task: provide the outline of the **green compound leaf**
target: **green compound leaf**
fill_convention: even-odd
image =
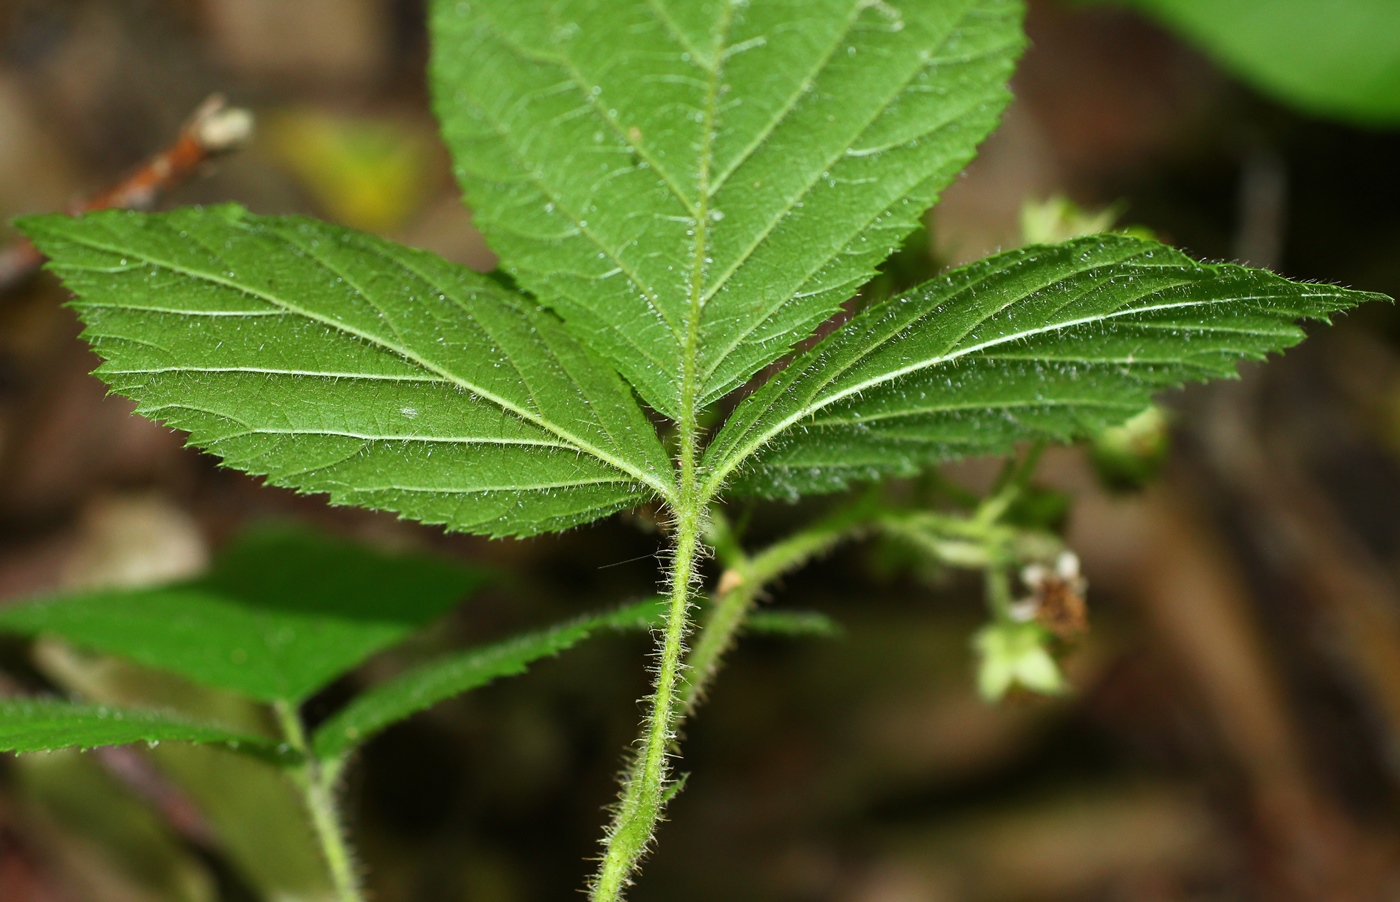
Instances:
[[[601,628],[646,628],[661,623],[665,613],[664,599],[653,599],[604,614],[593,616],[462,652],[418,667],[364,693],[319,728],[311,741],[316,754],[323,759],[341,758],[386,727],[455,696],[490,683],[499,678],[524,673],[532,662],[565,651]]]
[[[208,576],[188,583],[152,589],[98,591],[0,607],[0,631],[60,636],[74,644],[177,673],[205,685],[238,691],[259,700],[299,702],[373,654],[401,640],[439,616],[486,581],[482,574],[431,557],[382,555],[359,546],[283,529],[250,532],[225,553]]]
[[[192,443],[223,457],[227,464],[303,491],[329,493],[333,502],[396,511],[420,521],[490,535],[530,534],[578,524],[669,492],[669,464],[658,439],[629,390],[613,371],[569,336],[557,320],[484,277],[432,255],[314,220],[252,216],[236,206],[153,215],[122,212],[27,219],[20,224],[75,293],[88,338],[106,362],[96,372],[117,391],[138,401],[138,411],[190,433]]]
[[[1264,92],[1311,113],[1370,125],[1400,124],[1400,8],[1394,0],[1148,0],[1125,0],[1128,4],[1149,12],[1220,60],[1227,67]]]
[[[647,402],[672,419],[682,416],[684,396],[703,406],[738,386],[801,339],[865,283],[974,154],[1010,97],[1005,87],[1022,44],[1020,0],[435,0],[432,17],[436,109],[475,218],[510,271],[619,368]]]
[[[216,726],[194,722],[179,716],[160,712],[71,703],[63,699],[0,699],[0,752],[32,752],[74,748],[83,749],[136,743],[183,742],[218,745],[256,757],[278,759],[286,754],[273,740],[235,732]]]
[[[922,465],[967,454],[1005,452],[1019,439],[1069,440],[1114,425],[1142,411],[1155,392],[1187,382],[1232,376],[1238,362],[1290,347],[1304,336],[1295,321],[1318,318],[1382,296],[1287,280],[1271,273],[1233,265],[1204,265],[1155,242],[1109,235],[1011,251],[967,266],[870,309],[796,361],[742,403],[705,455],[712,488],[729,479],[732,492],[778,497],[838,490],[853,480],[914,472]]]

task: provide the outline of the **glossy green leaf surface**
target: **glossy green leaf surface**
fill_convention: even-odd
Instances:
[[[1315,114],[1368,124],[1400,124],[1400,6],[1393,0],[1126,0],[1129,4],[1150,13],[1213,56],[1240,77],[1279,100]]]
[[[318,729],[312,740],[314,750],[321,758],[338,758],[392,724],[454,696],[488,684],[500,678],[525,672],[531,663],[566,650],[601,628],[644,628],[657,624],[664,615],[664,603],[657,598],[601,615],[592,616],[476,648],[422,665],[362,694]]]
[[[274,757],[280,754],[276,743],[265,737],[250,736],[211,725],[198,723],[173,714],[96,705],[77,704],[57,699],[0,699],[0,752],[27,752],[74,748],[83,749],[135,743],[184,742],[219,745],[259,757]]]
[[[484,582],[484,575],[435,558],[384,555],[356,545],[284,529],[265,529],[248,534],[222,555],[211,573],[199,580],[160,588],[87,592],[0,607],[0,631],[58,636],[77,645],[180,674],[202,684],[238,691],[260,700],[300,702],[332,680],[446,612]]]
[[[254,216],[236,206],[153,215],[122,212],[26,219],[20,226],[52,260],[51,267],[74,293],[89,341],[106,361],[96,373],[117,391],[138,401],[138,412],[190,433],[191,442],[276,485],[329,494],[333,502],[392,510],[423,522],[492,535],[529,534],[585,522],[669,491],[667,457],[632,394],[611,369],[567,334],[557,319],[481,275],[429,254],[314,220]]]
[[[673,419],[682,415],[684,397],[699,407],[734,389],[805,336],[866,282],[975,152],[1009,98],[1005,86],[1022,43],[1020,0],[435,0],[432,11],[435,106],[476,221],[511,272],[617,366],[649,404]]]
[[[1258,359],[1301,341],[1300,319],[1320,320],[1378,295],[1290,281],[1268,272],[1232,265],[1204,265],[1156,242],[1102,234],[1057,245],[1024,248],[980,261],[869,309],[797,360],[740,405],[705,455],[712,483],[729,480],[732,491],[778,497],[841,489],[852,480],[915,472],[920,465],[969,454],[1003,452],[1022,439],[1069,440],[1120,422],[1142,411],[1155,392],[1187,382],[1232,376],[1240,360]]]

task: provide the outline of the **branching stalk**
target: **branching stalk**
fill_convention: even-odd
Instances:
[[[273,706],[285,740],[303,756],[303,763],[293,771],[292,775],[303,795],[303,800],[335,890],[337,902],[364,902],[364,896],[350,847],[346,838],[334,790],[334,785],[338,768],[326,765],[312,751],[298,713],[289,703],[279,702]]]
[[[604,855],[591,892],[592,902],[614,902],[620,898],[648,847],[668,798],[668,761],[680,707],[684,645],[689,626],[690,601],[705,522],[705,503],[696,497],[696,449],[693,435],[682,436],[681,468],[682,478],[680,501],[675,511],[675,537],[669,574],[670,606],[661,638],[657,675],[637,758],[632,764],[605,841]]]
[[[603,859],[592,888],[592,902],[618,902],[650,843],[665,806],[675,792],[668,785],[668,759],[678,726],[699,703],[768,583],[798,568],[842,542],[875,528],[912,540],[949,564],[999,572],[1003,576],[1019,532],[998,521],[1025,486],[1042,448],[1036,445],[1018,464],[1010,464],[998,486],[970,518],[896,510],[884,506],[876,494],[869,495],[754,555],[748,555],[721,515],[705,515],[709,500],[698,484],[695,437],[683,428],[680,458],[681,479],[670,580],[670,610],[661,638],[656,682],[640,744],[606,838]],[[694,648],[682,661],[697,558],[706,539],[727,567]]]
[[[876,496],[868,495],[752,556],[745,554],[737,541],[724,530],[722,519],[715,517],[721,528],[714,544],[727,569],[715,593],[715,599],[688,659],[687,678],[683,691],[683,716],[688,716],[700,702],[718,670],[723,656],[733,645],[766,585],[865,531],[884,514]]]

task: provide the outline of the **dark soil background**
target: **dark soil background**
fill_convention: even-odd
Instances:
[[[1145,491],[1110,493],[1078,449],[1048,454],[1039,482],[1074,497],[1065,530],[1090,579],[1093,631],[1066,663],[1078,690],[1070,699],[986,706],[975,697],[968,638],[982,618],[976,581],[903,568],[884,549],[853,545],[785,582],[771,604],[826,612],[846,628],[840,639],[750,639],[739,648],[687,737],[683,769],[692,773],[633,897],[637,902],[1181,902],[1400,899],[1400,318],[1390,306],[1353,312],[1280,360],[1243,367],[1243,381],[1175,394],[1171,460]],[[259,212],[305,212],[374,230],[487,270],[494,260],[459,203],[427,106],[422,2],[407,0],[0,0],[0,218],[57,209],[112,182],[170,141],[202,98],[217,90],[259,114],[257,142],[171,193],[165,206],[236,200]],[[1063,193],[1089,208],[1124,202],[1124,218],[1199,256],[1268,265],[1287,275],[1400,295],[1400,132],[1362,131],[1302,117],[1249,92],[1171,36],[1128,12],[1033,1],[1028,52],[1004,126],[932,217],[927,262],[956,263],[1017,242],[1022,202]],[[155,581],[193,572],[245,524],[279,515],[379,545],[438,549],[512,574],[433,633],[367,668],[362,680],[430,650],[488,639],[653,592],[658,538],[635,516],[528,542],[483,542],[293,495],[224,469],[104,392],[57,282],[44,275],[0,295],[0,600],[68,586]],[[346,794],[373,897],[380,902],[528,902],[577,898],[646,685],[644,639],[610,636],[407,723],[376,740],[352,769]],[[0,760],[0,900],[7,902],[243,901],[328,899],[296,808],[266,772],[213,751],[168,749]],[[240,717],[236,703],[55,645],[0,641],[3,692],[66,689],[101,698],[207,705]],[[831,502],[756,509],[754,536],[775,535]],[[972,460],[947,471],[970,486],[986,483],[996,463]],[[343,684],[312,703],[308,715],[323,717],[354,687]]]

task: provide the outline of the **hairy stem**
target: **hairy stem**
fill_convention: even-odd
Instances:
[[[310,748],[300,717],[289,703],[277,702],[274,709],[285,740],[303,756],[303,763],[292,773],[301,793],[335,890],[337,902],[365,902],[354,863],[354,859],[346,838],[335,796],[334,785],[337,768],[328,766],[316,757]]]
[[[683,437],[681,497],[676,510],[675,536],[669,572],[670,604],[667,619],[661,636],[657,676],[641,739],[641,748],[631,768],[605,842],[604,855],[591,892],[592,902],[613,902],[620,899],[649,845],[667,800],[668,761],[680,704],[684,643],[689,627],[690,599],[705,521],[705,505],[695,494],[695,447],[692,435]]]
[[[691,394],[683,396],[674,546],[669,575],[670,609],[661,638],[656,682],[640,741],[641,748],[632,765],[606,838],[603,858],[591,890],[591,902],[616,902],[620,900],[650,842],[665,807],[674,791],[668,785],[668,760],[678,725],[695,709],[767,583],[871,528],[880,528],[928,542],[928,522],[916,527],[908,514],[887,510],[875,495],[868,495],[755,555],[748,556],[721,517],[714,516],[714,529],[707,533],[708,488],[702,487],[698,465],[698,439]],[[953,542],[937,540],[941,557],[966,558],[952,561],[964,566],[989,567],[995,554],[989,548],[1002,544],[990,535],[1006,530],[996,523],[1024,487],[1044,445],[1036,445],[1019,464],[1010,464],[1002,481],[971,519],[921,514],[957,536]],[[727,567],[694,650],[683,660],[695,566],[704,538],[708,538]],[[687,373],[694,362],[689,348],[686,359]]]
[[[845,507],[753,556],[746,555],[733,537],[726,534],[716,537],[715,545],[727,568],[715,593],[716,597],[689,658],[686,682],[682,690],[683,717],[694,710],[718,671],[724,654],[732,647],[766,585],[783,575],[797,569],[835,546],[860,534],[881,516],[881,509],[874,496],[864,496],[855,503]]]
[[[688,716],[697,706],[719,669],[723,655],[733,646],[745,621],[755,606],[763,585],[743,571],[731,568],[726,574],[740,574],[738,583],[722,586],[716,593],[716,599],[705,620],[694,648],[689,657],[687,678],[681,692],[683,716]]]

